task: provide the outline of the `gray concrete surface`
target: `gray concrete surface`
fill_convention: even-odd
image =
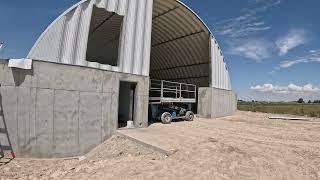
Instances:
[[[199,88],[198,95],[198,113],[200,117],[211,118],[215,118],[227,116],[232,115],[236,112],[237,108],[237,98],[236,94],[232,91],[213,88]]]
[[[137,76],[133,75],[82,67],[50,63],[49,62],[33,61],[33,70],[24,70],[7,67],[7,61],[0,61],[0,82],[2,86],[0,89],[1,103],[3,110],[0,117],[0,128],[4,127],[2,122],[6,122],[9,135],[14,150],[18,157],[30,157],[43,158],[75,156],[84,154],[108,138],[116,132],[118,120],[118,110],[119,88],[120,81],[137,82],[135,98],[134,121],[135,127],[146,127],[148,124],[148,106],[149,78],[144,76]],[[6,144],[6,138],[0,135],[0,140],[2,144]]]

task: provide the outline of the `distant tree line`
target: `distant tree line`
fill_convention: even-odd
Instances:
[[[320,104],[320,100],[314,100],[313,103],[310,99],[308,102],[310,105],[311,103]],[[299,98],[297,102],[300,103],[304,103],[306,102],[302,99],[304,98]]]
[[[254,100],[250,101],[238,100],[239,103],[246,103],[250,102],[255,103],[269,103],[271,102],[261,101],[256,101]],[[320,100],[316,100],[312,101],[310,99],[307,103],[311,104],[312,103],[316,104],[320,104]],[[290,101],[292,102],[296,102],[301,104],[306,102],[304,100],[303,98],[299,98],[298,101]],[[280,102],[278,103],[286,103],[282,101]]]

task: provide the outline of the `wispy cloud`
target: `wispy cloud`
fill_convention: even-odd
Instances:
[[[295,48],[308,42],[307,32],[303,29],[292,29],[283,37],[279,38],[276,42],[276,45],[279,50],[279,55],[282,56],[287,54],[290,50]]]
[[[232,38],[240,38],[245,37],[256,32],[264,31],[270,29],[271,27],[264,22],[260,16],[260,12],[261,13],[265,12],[273,7],[278,5],[282,1],[278,0],[254,0],[254,6],[256,7],[249,9],[245,9],[243,10],[243,14],[237,17],[232,18],[216,23],[215,28],[217,26],[216,31],[218,34]]]
[[[272,93],[280,94],[297,93],[320,93],[320,87],[314,86],[314,85],[310,83],[301,86],[290,83],[288,86],[282,86],[270,84],[257,85],[249,88],[252,90],[259,92]]]
[[[239,42],[231,48],[231,49],[228,53],[235,55],[239,55],[247,58],[252,59],[258,62],[261,62],[262,60],[267,58],[270,57],[270,54],[272,50],[271,47],[272,47],[268,41],[261,39],[251,39],[253,40],[248,40]]]
[[[278,69],[281,68],[289,68],[295,65],[301,64],[304,63],[316,63],[314,62],[320,63],[320,50],[313,50],[309,51],[308,55],[301,57],[299,57],[295,59],[282,61],[279,65]]]

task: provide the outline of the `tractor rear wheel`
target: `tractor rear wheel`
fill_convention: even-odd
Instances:
[[[194,117],[194,113],[191,111],[187,111],[185,117],[186,120],[189,121],[193,121]]]
[[[161,120],[163,124],[170,124],[172,121],[172,115],[168,112],[164,112],[161,116]]]

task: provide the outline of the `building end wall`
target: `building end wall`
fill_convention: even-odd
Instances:
[[[8,68],[8,61],[0,61],[0,82],[2,86],[0,88],[0,128],[4,128],[4,122],[7,126],[7,130],[12,146],[18,157],[50,158],[57,157],[66,157],[82,155],[88,152],[95,147],[114,134],[118,126],[118,111],[119,91],[120,81],[127,81],[137,83],[135,98],[135,107],[134,118],[136,127],[147,127],[148,123],[148,107],[149,77],[107,71],[84,67],[73,66],[39,61],[33,61],[33,70],[24,70],[12,68]],[[6,137],[2,134],[0,140],[2,145],[8,144]]]
[[[233,115],[236,112],[237,108],[237,99],[236,94],[232,91],[214,88],[199,88],[198,95],[198,113],[200,117],[211,118],[215,118]]]

